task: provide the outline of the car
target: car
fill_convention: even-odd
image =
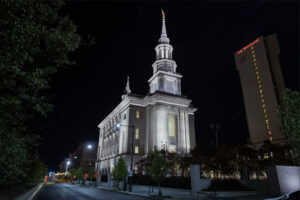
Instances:
[[[296,191],[291,192],[283,194],[283,195],[279,197],[273,198],[263,199],[266,200],[300,200],[300,190],[296,190]]]

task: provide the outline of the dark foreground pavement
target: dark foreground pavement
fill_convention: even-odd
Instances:
[[[53,184],[51,185],[45,185],[36,196],[33,200],[139,200],[145,200],[149,198],[145,198],[138,196],[130,195],[117,192],[111,192],[89,187],[70,184]]]

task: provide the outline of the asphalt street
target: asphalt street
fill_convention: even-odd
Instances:
[[[51,185],[45,185],[38,193],[34,199],[35,200],[139,200],[147,199],[149,198],[144,198],[139,196],[124,194],[117,192],[112,192],[84,186],[69,184],[53,184]]]

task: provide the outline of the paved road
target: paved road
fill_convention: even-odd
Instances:
[[[54,184],[52,185],[47,185],[42,188],[34,199],[35,200],[143,200],[150,199],[137,196],[124,194],[116,192],[112,192],[83,186],[68,184]]]

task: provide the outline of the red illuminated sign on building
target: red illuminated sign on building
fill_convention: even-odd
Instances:
[[[237,50],[237,54],[241,54],[241,53],[249,48],[260,41],[260,40],[258,37],[257,39],[244,47],[238,51]]]

